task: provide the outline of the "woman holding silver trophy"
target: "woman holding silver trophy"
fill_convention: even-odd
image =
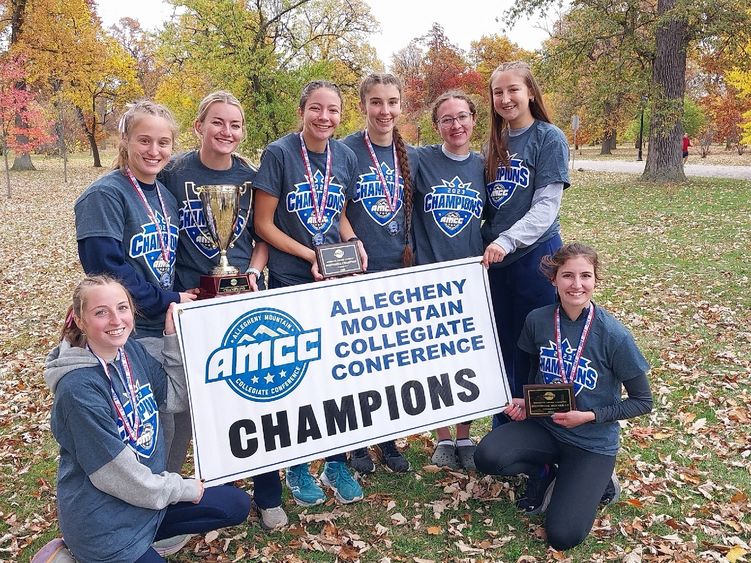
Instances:
[[[252,220],[252,184],[257,171],[246,160],[235,152],[246,135],[245,111],[235,96],[225,91],[216,91],[206,95],[200,103],[193,128],[200,141],[198,149],[175,156],[160,174],[159,178],[179,203],[179,242],[176,260],[176,288],[206,287],[205,280],[218,280],[215,291],[208,295],[202,288],[199,298],[245,290],[256,291],[265,287],[261,273],[267,264],[268,248],[265,242],[254,239]],[[281,506],[282,489],[278,470],[254,477],[254,506],[265,529],[273,529],[285,526],[289,520]],[[168,468],[182,465],[191,435],[190,413],[175,418],[176,430]],[[210,201],[211,196],[222,191],[229,194],[229,204],[220,209]],[[216,276],[207,275],[218,269],[217,262],[224,253],[229,266]],[[237,280],[241,283],[223,284]],[[238,274],[237,265],[244,274]]]

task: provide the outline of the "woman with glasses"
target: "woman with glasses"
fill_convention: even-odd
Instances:
[[[476,119],[476,108],[471,99],[462,92],[450,91],[441,95],[434,103],[432,111],[432,122],[444,143],[417,148],[418,168],[415,180],[413,220],[415,248],[415,264],[420,265],[482,255],[484,247],[480,230],[480,223],[485,199],[483,158],[471,149],[470,143]],[[432,456],[432,462],[437,466],[455,469],[460,467],[474,471],[474,443],[469,437],[471,421],[456,426],[456,439],[452,440],[451,428],[445,427],[437,429],[438,441]]]

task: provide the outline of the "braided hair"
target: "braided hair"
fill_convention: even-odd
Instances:
[[[403,193],[403,199],[405,219],[405,244],[402,256],[402,263],[404,267],[412,266],[414,262],[414,256],[411,238],[413,202],[413,186],[406,145],[397,127],[393,128],[393,141],[399,161],[399,173],[404,182]],[[399,78],[389,73],[372,73],[365,77],[361,83],[359,92],[361,105],[365,107],[367,94],[374,85],[394,85],[399,92],[400,100],[402,95],[402,84]]]

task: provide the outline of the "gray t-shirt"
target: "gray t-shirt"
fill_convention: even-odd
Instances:
[[[495,180],[486,184],[487,202],[482,232],[485,245],[491,243],[503,232],[511,227],[529,211],[535,190],[539,189],[553,183],[563,183],[564,189],[569,186],[568,163],[568,142],[561,130],[549,123],[537,120],[520,135],[508,137],[508,148],[510,160],[509,169],[499,164]],[[491,267],[506,267],[561,231],[557,217],[546,232],[541,235],[537,242],[527,247],[518,249]]]
[[[466,160],[457,161],[445,156],[440,144],[416,148],[418,163],[416,175],[413,218],[416,264],[420,265],[482,255],[484,248],[480,230],[480,224],[486,197],[484,186],[484,165],[482,157],[473,151]]]
[[[399,171],[399,183],[398,190],[394,191],[394,157],[392,144],[386,147],[373,144],[374,152],[392,198],[391,207],[384,193],[383,186],[364,140],[364,135],[361,130],[345,138],[342,142],[352,149],[358,160],[358,173],[354,197],[347,207],[347,216],[355,232],[362,242],[368,256],[368,272],[378,272],[402,267],[402,255],[406,243],[404,193],[404,179]],[[411,174],[413,178],[416,165],[415,149],[407,145],[407,151]]]
[[[597,305],[589,336],[580,359],[574,382],[576,409],[582,411],[615,404],[621,401],[622,382],[647,374],[649,366],[630,333],[617,319]],[[519,349],[539,357],[535,383],[561,383],[554,327],[554,311],[557,305],[549,305],[532,311],[527,318],[518,342]],[[617,421],[583,424],[571,429],[557,425],[549,418],[536,419],[560,440],[589,451],[605,455],[616,455],[619,447],[619,425]],[[569,370],[573,361],[587,315],[585,310],[577,320],[570,320],[561,307],[561,331],[564,365]]]
[[[162,291],[171,291],[174,283],[176,249],[178,245],[177,203],[173,195],[162,187],[160,191],[165,208],[162,209],[156,189],[144,189],[143,192],[163,235],[169,238],[164,245],[168,255],[165,262],[156,227],[149,216],[142,201],[127,177],[117,169],[94,181],[77,200],[74,205],[77,240],[93,237],[108,237],[120,242],[125,262],[133,268],[140,277]],[[164,326],[164,313],[148,318],[140,316],[136,317],[136,329],[148,336],[161,334]]]
[[[340,242],[339,223],[340,215],[346,200],[354,198],[354,186],[357,175],[357,159],[353,152],[341,142],[331,138],[332,164],[331,179],[327,199],[322,206],[323,220],[319,225],[316,219],[311,192],[301,152],[299,133],[291,133],[268,145],[264,151],[259,169],[254,182],[255,187],[279,199],[274,218],[275,225],[282,231],[305,246],[314,248],[313,239],[317,233],[323,234],[323,244]],[[271,275],[289,286],[313,281],[309,262],[279,250],[270,244],[268,266]],[[326,154],[307,151],[315,183],[316,201],[320,201],[323,195],[326,166]]]
[[[239,236],[227,252],[229,263],[243,273],[248,267],[253,248],[253,229],[252,214],[248,217],[248,210],[251,199],[251,186],[256,170],[236,156],[232,156],[232,167],[227,170],[215,170],[207,167],[200,160],[198,150],[174,157],[158,177],[178,202],[180,235],[176,261],[176,275],[175,288],[178,292],[197,287],[201,275],[210,273],[219,262],[219,250],[212,242],[206,224],[202,204],[194,188],[203,185],[229,184],[239,186],[245,186],[246,192],[240,197],[240,206],[234,232],[234,237]]]

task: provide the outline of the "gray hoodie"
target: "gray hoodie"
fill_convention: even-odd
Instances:
[[[45,380],[55,396],[51,417],[51,429],[60,446],[60,461],[57,481],[58,513],[63,537],[76,558],[81,561],[130,562],[144,554],[152,543],[166,506],[181,501],[193,501],[199,497],[201,486],[198,481],[165,471],[167,451],[159,421],[159,411],[180,412],[187,407],[187,391],[176,335],[165,337],[163,366],[153,359],[136,340],[130,339],[124,347],[137,388],[136,400],[141,422],[138,442],[131,441],[118,417],[112,398],[113,392],[117,395],[127,416],[134,410],[124,385],[120,361],[108,363],[111,384],[97,358],[89,350],[72,347],[65,340],[50,353],[46,361]]]

